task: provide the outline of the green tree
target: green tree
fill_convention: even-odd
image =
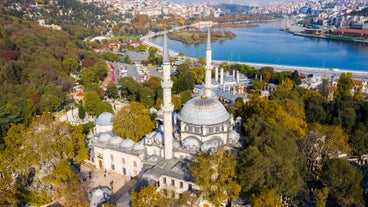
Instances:
[[[85,92],[83,99],[83,105],[86,111],[89,115],[93,115],[93,116],[97,115],[96,109],[97,110],[98,103],[101,101],[99,96],[96,92],[92,91],[87,91],[89,92]]]
[[[201,193],[205,199],[206,199],[210,202],[215,206],[219,206],[226,202],[225,204],[237,199],[241,189],[235,178],[235,159],[234,155],[228,152],[223,149],[221,149],[217,152],[203,152],[195,156],[194,162],[190,164],[190,168],[195,179],[195,182],[200,188]]]
[[[303,155],[299,151],[295,141],[296,135],[290,132],[290,130],[276,123],[274,124],[268,123],[266,119],[254,113],[251,118],[247,119],[244,125],[247,138],[245,145],[246,147],[239,152],[237,158],[237,175],[239,183],[242,187],[242,195],[245,197],[252,195],[252,194],[259,195],[263,189],[274,189],[276,194],[286,196],[294,196],[298,193],[302,186],[302,181],[300,172],[304,163]]]
[[[301,83],[301,79],[297,70],[294,70],[292,74],[291,75],[290,79],[293,81],[296,86],[300,85]]]
[[[109,52],[105,53],[102,55],[104,59],[112,62],[117,62],[119,60],[119,56],[117,54]]]
[[[154,98],[155,94],[154,93],[150,88],[141,86],[138,90],[138,101],[144,105],[145,107],[149,108],[153,106],[154,104]]]
[[[118,89],[115,84],[111,82],[111,83],[108,84],[106,91],[107,96],[110,98],[115,98],[115,99],[119,97],[119,93]]]
[[[86,113],[85,109],[84,108],[82,103],[79,103],[78,106],[78,117],[82,120],[84,120]]]
[[[193,74],[190,69],[190,67],[187,63],[183,63],[177,67],[176,74],[177,79],[174,79],[173,90],[174,93],[177,94],[183,91],[188,90],[192,90],[194,89],[195,81]]]
[[[180,96],[182,101],[182,104],[184,104],[192,98],[192,92],[191,90],[188,90],[180,92]]]
[[[113,113],[113,110],[112,106],[109,102],[105,101],[99,101],[95,110],[96,116],[98,116],[104,112],[108,112]]]
[[[69,75],[71,73],[76,73],[79,67],[79,63],[77,59],[73,58],[67,58],[65,59],[64,59],[62,63],[63,69],[67,71]]]
[[[131,102],[130,104],[122,108],[115,116],[115,120],[113,126],[113,131],[119,136],[123,138],[129,138],[136,142],[138,142],[143,136],[152,131],[154,125],[150,118],[149,110],[145,108],[143,104],[136,102]]]
[[[141,206],[150,207],[154,207],[158,205],[159,204],[158,202],[160,198],[160,194],[156,191],[156,187],[153,185],[149,185],[149,186],[141,188],[139,192],[134,191],[132,192],[130,197],[131,199],[131,206],[134,207],[143,207]]]
[[[326,200],[328,196],[329,190],[328,188],[324,187],[325,188],[315,190],[314,194],[314,198],[316,207],[325,207],[326,205]]]
[[[334,158],[326,161],[321,174],[321,180],[324,185],[329,188],[329,200],[336,202],[336,205],[341,206],[356,206],[358,207],[363,206],[363,189],[361,186],[362,178],[362,174],[354,167],[349,164],[347,160]]]
[[[354,84],[352,77],[352,73],[341,73],[337,86],[337,87],[334,93],[334,98],[337,99],[348,100],[352,98],[352,91]]]
[[[264,190],[258,195],[252,194],[251,199],[250,197],[251,203],[251,205],[255,207],[279,207],[283,206],[281,198],[281,196],[277,195],[274,190]]]

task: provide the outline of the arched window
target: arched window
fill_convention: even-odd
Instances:
[[[135,160],[133,163],[134,168],[135,167],[137,167],[137,162]]]
[[[122,164],[125,164],[125,158],[122,158]]]
[[[112,161],[114,160],[114,156],[112,155],[110,155],[111,162]]]

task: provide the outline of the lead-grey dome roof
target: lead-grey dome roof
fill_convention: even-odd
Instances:
[[[178,114],[179,119],[187,123],[198,125],[210,125],[215,124],[222,123],[229,120],[229,114],[226,110],[222,103],[219,102],[216,98],[210,97],[205,98],[201,97],[195,97],[187,102],[183,107],[179,115]]]
[[[97,119],[96,124],[102,126],[109,126],[113,125],[113,121],[114,115],[112,113],[108,112],[103,112],[105,113],[100,114]]]

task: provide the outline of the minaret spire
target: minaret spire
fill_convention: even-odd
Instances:
[[[164,155],[165,159],[171,159],[172,157],[172,140],[173,140],[172,136],[173,132],[172,121],[172,114],[174,106],[173,105],[171,101],[171,89],[173,85],[173,83],[170,78],[170,70],[171,70],[169,58],[169,53],[167,41],[167,37],[166,32],[164,36],[163,59],[163,79],[161,83],[161,86],[163,90],[163,104],[161,108],[162,108],[164,116]]]
[[[207,47],[206,50],[206,58],[205,75],[205,92],[202,94],[205,94],[206,97],[211,97],[211,81],[212,63],[212,55],[211,44],[211,40],[210,27],[208,27]]]

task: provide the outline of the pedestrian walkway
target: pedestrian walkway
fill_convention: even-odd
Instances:
[[[89,194],[95,189],[99,187],[105,187],[109,188],[112,192],[111,198],[109,202],[115,204],[124,194],[131,189],[126,187],[131,185],[129,185],[130,178],[122,175],[115,172],[95,168],[93,164],[87,162],[81,165],[81,176],[83,180],[85,188]]]

